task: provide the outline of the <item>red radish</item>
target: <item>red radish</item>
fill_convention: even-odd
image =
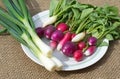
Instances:
[[[67,30],[68,30],[68,28],[67,24],[63,23],[59,23],[57,26],[57,30],[61,30],[63,32]]]
[[[79,42],[78,45],[79,49],[83,50],[86,46],[85,42]]]
[[[64,36],[63,38],[59,43],[57,47],[57,51],[58,49],[59,51],[66,42],[71,40],[71,35],[73,35],[69,32],[67,32]]]
[[[86,33],[84,32],[82,32],[76,35],[75,36],[72,40],[72,42],[78,42],[84,39]]]
[[[56,29],[53,25],[49,25],[43,29],[46,29],[44,30],[44,34],[46,38],[50,39],[52,34]]]
[[[55,30],[51,36],[51,39],[54,41],[58,42],[63,39],[64,35],[64,33],[62,31],[58,30],[56,30],[56,32]]]
[[[90,37],[88,40],[89,45],[96,45],[97,41],[97,38],[95,37]]]
[[[36,32],[39,37],[42,37],[44,34],[44,28],[40,27],[39,27],[35,29]]]
[[[83,54],[82,50],[76,50],[74,53],[74,59],[79,62],[80,61],[82,60],[84,55]]]
[[[68,41],[62,46],[62,50],[63,54],[69,57],[73,57],[73,53],[77,50],[77,48],[76,44],[70,41]]]
[[[74,32],[71,37],[72,40],[76,35]]]
[[[89,46],[91,47],[87,47],[89,48],[84,52],[85,56],[89,56],[93,54],[96,50],[96,46]]]
[[[57,42],[56,41],[52,41],[51,39],[50,43],[50,47],[53,49],[55,49],[57,46]]]

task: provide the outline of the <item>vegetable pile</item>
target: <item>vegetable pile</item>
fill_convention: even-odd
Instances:
[[[120,19],[117,7],[113,6],[106,5],[101,7],[95,6],[88,4],[82,4],[76,0],[51,0],[49,14],[50,17],[43,24],[42,28],[45,29],[45,31],[44,36],[50,40],[50,45],[53,49],[57,49],[57,50],[62,52],[65,55],[69,57],[73,57],[78,62],[91,55],[96,51],[97,47],[101,46],[105,46],[109,44],[108,43],[102,40],[106,39],[110,41],[115,40],[120,38]],[[47,29],[46,28],[50,27],[51,28]],[[46,29],[47,30],[47,34],[46,32]]]
[[[51,0],[50,5],[49,16],[50,16],[46,22],[45,20],[42,27],[35,28],[35,26],[33,22],[30,14],[25,4],[25,0],[2,0],[7,10],[2,10],[4,9],[0,8],[0,24],[6,29],[1,30],[0,34],[1,33],[5,32],[6,30],[17,40],[24,45],[27,46],[40,61],[47,70],[52,71],[57,70],[61,70],[61,69],[63,65],[61,61],[59,60],[52,54],[53,50],[57,49],[57,50],[62,52],[65,56],[70,57],[72,57],[78,62],[82,61],[84,58],[90,56],[96,51],[97,47],[102,46],[109,45],[105,42],[102,40],[106,39],[110,41],[115,40],[120,38],[120,19],[119,15],[118,10],[119,9],[114,6],[108,6],[108,5],[101,7],[94,6],[89,4],[82,4],[76,0]],[[50,41],[50,46],[49,46],[41,40],[44,37]]]
[[[51,0],[50,11],[50,18],[55,18],[51,20],[48,19],[48,21],[49,23],[47,24],[47,22],[44,23],[43,26],[45,25],[48,25],[50,22],[56,26],[60,23],[62,22],[67,24],[69,27],[69,31],[76,34],[83,32],[86,32],[87,36],[89,34],[95,37],[99,40],[104,39],[102,38],[107,38],[109,40],[119,39],[120,38],[120,34],[119,30],[120,20],[118,8],[114,6],[110,6],[106,5],[102,7],[98,7],[88,4],[82,4],[80,3],[76,0],[58,0],[60,1],[55,0]]]

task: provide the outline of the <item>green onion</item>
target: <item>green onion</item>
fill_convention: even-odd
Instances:
[[[62,65],[61,61],[56,58],[52,55],[52,49],[39,38],[35,31],[35,26],[31,16],[28,10],[24,0],[2,0],[4,4],[6,7],[7,11],[4,11],[1,7],[0,10],[0,23],[14,38],[24,45],[27,46],[40,61],[46,69],[50,71],[59,70],[62,66]],[[56,61],[59,61],[59,63],[56,63]]]
[[[0,35],[8,31],[7,30],[6,28],[5,28],[1,29],[0,30]]]

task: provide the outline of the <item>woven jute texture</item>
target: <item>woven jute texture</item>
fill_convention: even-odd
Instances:
[[[120,79],[120,40],[114,41],[115,42],[110,42],[110,45],[107,52],[103,58],[95,64],[87,68],[81,70],[73,71],[68,71],[50,72],[48,71],[41,66],[35,63],[29,58],[26,56],[21,47],[19,43],[13,38],[9,35],[0,35],[0,79]],[[42,11],[49,9],[49,6],[50,0],[26,0],[26,2],[32,15],[34,15]],[[108,4],[116,6],[120,9],[120,0],[77,0],[80,1],[82,3],[87,3],[99,6],[106,4]],[[0,1],[0,6],[4,7],[3,6],[2,3]]]

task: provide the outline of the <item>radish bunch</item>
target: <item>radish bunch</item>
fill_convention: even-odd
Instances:
[[[90,56],[91,55],[95,52],[96,48],[97,39],[95,37],[89,36],[90,37],[86,39],[84,38],[88,35],[84,32],[82,32],[78,34],[70,32],[67,24],[63,23],[59,23],[56,27],[52,25],[47,25],[46,27],[42,28],[41,27],[37,28],[36,29],[36,33],[37,33],[39,37],[43,37],[43,36],[50,40],[49,45],[50,43],[50,45],[53,50],[56,49],[59,51],[62,51],[63,54],[69,57],[73,57],[75,60],[76,61],[78,62],[84,59],[84,57]]]

